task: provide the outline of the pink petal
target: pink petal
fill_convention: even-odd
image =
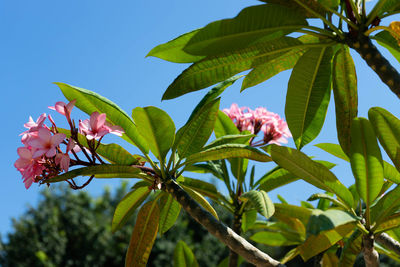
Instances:
[[[38,133],[38,137],[42,140],[48,142],[50,142],[52,137],[51,133],[48,129],[44,128],[39,128]]]
[[[39,149],[34,152],[32,157],[35,158],[41,157],[43,155],[49,150],[47,149]]]
[[[56,133],[53,137],[52,135],[51,141],[51,145],[54,146],[58,146],[66,137],[66,135],[62,133]]]
[[[48,158],[52,157],[56,155],[56,149],[57,148],[53,147],[49,149],[48,150],[45,154]]]

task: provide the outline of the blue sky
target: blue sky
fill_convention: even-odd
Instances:
[[[260,3],[256,1],[223,0],[187,1],[139,1],[125,0],[115,1],[95,0],[44,1],[0,1],[0,30],[2,37],[0,44],[0,77],[2,92],[0,110],[7,129],[0,132],[2,148],[0,159],[2,169],[0,193],[0,234],[4,234],[11,229],[11,218],[21,215],[28,205],[36,205],[40,190],[45,188],[34,184],[29,190],[25,189],[20,176],[13,165],[17,157],[16,148],[21,146],[19,134],[24,130],[23,125],[31,115],[35,119],[43,112],[50,113],[47,107],[65,98],[52,82],[64,82],[94,91],[112,100],[130,114],[133,107],[153,105],[168,111],[178,127],[183,125],[193,108],[205,93],[205,89],[176,99],[161,102],[161,97],[166,88],[187,65],[170,63],[154,58],[144,58],[151,48],[191,30],[201,27],[214,20],[235,16],[243,7]],[[228,107],[234,102],[254,108],[260,106],[284,116],[284,102],[289,75],[287,71],[257,86],[240,93],[240,82],[227,90],[222,97],[221,108]],[[399,117],[399,101],[359,57],[355,55],[359,88],[360,116],[367,116],[368,107],[381,105]],[[311,146],[321,142],[336,142],[336,134],[333,105],[330,105],[324,127],[319,137],[303,150],[311,155],[341,164],[333,170],[342,182],[349,186],[354,181],[351,172],[346,163],[331,157]],[[318,190],[300,181],[272,192],[270,196],[276,201],[276,194],[280,194],[295,204]],[[119,184],[116,180],[93,181],[85,190],[98,194],[104,186]],[[261,175],[274,166],[270,163],[257,166],[257,174]],[[88,117],[74,109],[72,116],[76,119]],[[56,120],[63,124],[62,117],[55,114]],[[391,59],[395,66],[399,67],[398,63]],[[133,148],[128,148],[133,152],[138,152]]]

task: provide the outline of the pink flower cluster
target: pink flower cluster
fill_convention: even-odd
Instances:
[[[22,136],[21,141],[24,146],[16,149],[19,156],[14,165],[22,175],[23,181],[27,189],[35,182],[48,179],[57,175],[63,171],[67,172],[73,160],[70,158],[69,153],[75,154],[81,150],[76,141],[72,138],[66,139],[66,135],[62,133],[58,133],[57,127],[52,117],[44,113],[35,121],[30,117],[28,122],[23,125],[27,130],[21,134]],[[110,126],[106,121],[106,114],[101,114],[95,112],[91,115],[90,120],[80,121],[79,125],[80,127],[79,132],[84,135],[89,140],[98,139],[109,133],[112,133],[121,136],[124,131],[118,126]],[[65,116],[71,128],[71,133],[76,131],[74,124],[71,120],[71,111],[76,101],[74,100],[67,104],[63,102],[57,102],[54,107],[48,107],[56,111]],[[60,147],[61,143],[67,146],[64,154]],[[45,123],[47,117],[52,125],[50,129]]]
[[[247,131],[253,134],[257,135],[260,131],[264,133],[263,139],[255,143],[251,139],[251,146],[259,146],[267,144],[275,144],[286,143],[288,142],[286,138],[288,138],[292,136],[288,128],[287,124],[278,114],[267,111],[264,107],[259,107],[254,110],[247,107],[240,107],[235,103],[228,109],[223,109],[223,112],[228,115],[231,120],[233,121],[240,132]]]

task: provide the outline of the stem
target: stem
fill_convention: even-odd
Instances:
[[[378,252],[374,249],[374,239],[373,235],[364,235],[363,238],[363,249],[365,265],[367,267],[379,267],[379,256]]]
[[[240,210],[240,207],[236,206],[234,215],[234,219],[232,225],[232,230],[237,234],[240,236],[241,234],[242,219],[242,215],[238,209],[239,208]],[[231,250],[230,249],[229,260],[229,267],[236,267],[238,266],[238,262],[239,256],[235,251]]]
[[[325,9],[341,18],[344,21],[348,24],[353,28],[357,30],[358,30],[358,25],[354,23],[349,19],[347,17],[340,13],[335,10],[328,7],[324,7]]]
[[[385,233],[381,233],[381,234],[374,236],[376,237],[376,241],[385,247],[393,251],[397,254],[400,255],[400,244],[399,242],[395,240],[387,234]]]
[[[362,24],[362,21],[360,16],[358,12],[358,8],[357,8],[352,0],[348,0],[350,6],[352,10],[355,17],[359,24]]]
[[[172,195],[181,205],[196,221],[202,225],[212,234],[231,249],[240,255],[249,262],[257,266],[284,266],[272,258],[255,247],[246,240],[238,235],[231,229],[218,220],[208,212],[206,211],[183,190],[173,179],[163,183],[163,189]]]
[[[396,36],[396,39],[400,39],[400,35],[395,31],[390,28],[391,27],[381,26],[378,26],[374,27],[364,32],[364,35],[368,36],[373,32],[379,30],[384,30],[390,32],[391,34]]]
[[[379,1],[378,1],[376,5],[375,5],[373,9],[370,13],[367,18],[366,26],[370,25],[377,15],[381,8],[386,2],[388,0],[381,0]]]
[[[346,40],[347,45],[357,51],[366,62],[371,68],[379,76],[383,83],[387,85],[396,96],[400,98],[400,74],[390,63],[379,51],[372,43],[371,39],[363,34],[359,34],[358,36],[354,37],[348,34]]]

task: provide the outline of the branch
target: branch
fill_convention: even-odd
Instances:
[[[399,242],[395,240],[387,234],[386,233],[382,233],[376,236],[376,241],[385,247],[393,251],[399,255],[400,255],[400,244]]]
[[[218,220],[208,212],[206,211],[195,201],[173,180],[170,180],[162,184],[164,185],[162,189],[170,193],[193,218],[232,250],[240,255],[249,262],[257,266],[263,266],[267,267],[274,266],[278,266],[283,267],[283,265],[255,247],[246,240],[237,234],[231,229]]]
[[[367,267],[379,267],[379,256],[378,252],[374,249],[374,237],[371,235],[364,235],[363,238],[363,249],[365,265]]]
[[[239,235],[241,234],[242,218],[242,214],[237,211],[234,214],[234,219],[232,225],[232,230]],[[235,251],[231,250],[230,249],[229,260],[229,267],[237,267],[239,258],[237,253]]]
[[[349,46],[358,52],[375,73],[377,73],[383,83],[385,83],[398,98],[400,98],[400,75],[398,71],[393,67],[387,59],[383,57],[383,56],[373,44],[370,38],[362,34],[355,37],[350,34],[347,34],[346,41]]]

